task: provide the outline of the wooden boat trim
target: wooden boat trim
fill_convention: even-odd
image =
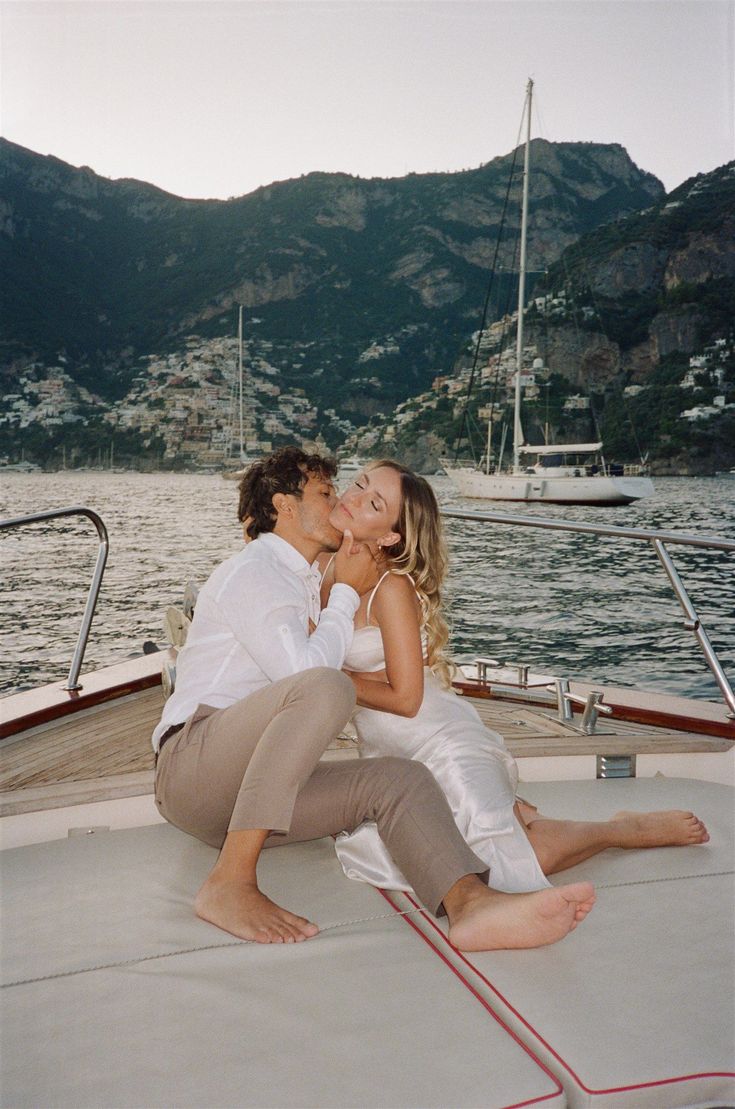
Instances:
[[[154,757],[149,737],[158,720],[163,700],[159,686],[113,700],[12,735],[0,744],[0,817],[152,793]],[[472,700],[486,726],[502,735],[512,755],[519,760],[564,757],[676,756],[698,754],[723,758],[734,749],[729,739],[676,730],[670,730],[605,718],[599,732],[590,737],[571,730],[558,721],[553,710],[484,697]],[[332,742],[322,757],[327,760],[356,757],[355,739],[346,734]]]
[[[0,794],[0,818],[32,812],[41,812],[94,803],[152,795],[154,788],[154,770],[148,770],[134,773],[115,775],[90,780],[68,781],[13,790]]]
[[[591,691],[605,689],[605,703],[614,708],[614,716],[636,723],[667,727],[677,730],[694,731],[704,734],[726,738],[735,744],[735,719],[728,717],[726,705],[705,701],[697,701],[671,695],[664,695],[614,687],[610,688],[592,684],[572,681],[570,685],[571,690],[585,697]]]
[[[164,661],[172,661],[171,651],[162,651],[151,655],[144,655],[84,675],[81,689],[72,691],[65,689],[62,681],[12,695],[2,700],[2,722],[0,726],[0,740],[37,726],[102,703],[161,684],[161,672]]]
[[[726,706],[706,701],[697,701],[664,694],[582,682],[570,681],[570,691],[585,697],[591,691],[604,691],[604,703],[614,709],[613,719],[635,723],[723,738],[735,743],[735,720],[728,717]],[[527,705],[548,706],[548,698],[533,694],[533,685],[526,688],[497,687],[470,679],[459,679],[452,684],[460,694],[481,699],[512,700],[515,692],[517,699]],[[581,715],[582,708],[574,704],[573,711]]]

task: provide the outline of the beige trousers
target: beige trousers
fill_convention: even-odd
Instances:
[[[318,763],[322,753],[347,723],[355,703],[354,687],[346,676],[332,668],[314,668],[277,682],[222,710],[200,705],[181,731],[172,736],[161,749],[156,772],[156,803],[162,815],[171,823],[211,845],[220,848],[229,830],[271,829],[267,847],[354,831],[364,820],[374,820],[390,854],[426,906],[436,913],[451,885],[468,873],[484,874],[486,866],[466,845],[455,825],[448,803],[429,770],[422,763],[400,758],[355,759]]]

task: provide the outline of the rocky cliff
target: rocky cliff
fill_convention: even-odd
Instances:
[[[657,472],[710,473],[735,466],[735,162],[689,181],[645,210],[591,231],[572,244],[539,282],[526,310],[527,369],[533,356],[542,359],[545,367],[539,378],[545,393],[544,401],[528,396],[524,402],[524,426],[532,442],[541,442],[547,420],[555,441],[595,438],[601,431],[610,450],[619,458],[633,461],[639,453],[648,453]],[[459,417],[448,418],[440,406],[437,416],[422,412],[424,431],[441,434],[446,448],[458,431]],[[488,404],[492,389],[480,387],[474,409]],[[401,446],[416,437],[407,421],[398,436]],[[564,404],[575,394],[587,399],[590,408]],[[466,372],[471,359],[467,351],[457,362],[457,372]]]
[[[511,164],[521,165],[515,152],[463,173],[416,175],[386,180],[317,173],[272,185],[229,201],[187,201],[137,181],[112,181],[0,140],[0,260],[7,278],[3,291],[0,366],[15,367],[25,359],[66,357],[70,375],[108,399],[126,392],[139,357],[172,349],[189,333],[211,338],[233,333],[235,305],[247,307],[246,328],[272,347],[271,359],[288,386],[298,383],[316,403],[360,419],[425,387],[435,373],[450,365],[478,317],[494,257]],[[635,166],[621,146],[534,141],[531,200],[534,228],[529,241],[529,266],[546,270],[581,233],[651,205],[663,195],[661,183]],[[508,221],[516,226],[520,172],[510,194]],[[500,264],[512,271],[514,248],[500,252]]]

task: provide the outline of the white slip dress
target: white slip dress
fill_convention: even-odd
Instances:
[[[424,699],[417,715],[411,718],[358,706],[352,718],[357,732],[360,757],[395,756],[417,759],[429,768],[448,799],[456,824],[467,844],[489,867],[488,883],[492,888],[507,892],[524,892],[549,887],[525,832],[513,810],[518,779],[517,765],[501,736],[485,727],[472,704],[449,689],[445,689],[428,666],[424,668]],[[375,822],[365,822],[352,833],[341,833],[336,840],[336,852],[346,876],[378,886],[412,892],[411,886],[392,860],[380,838]],[[367,605],[367,626],[357,629],[343,667],[358,672],[376,672],[386,667],[380,628],[369,624],[372,601],[385,575],[374,588]]]

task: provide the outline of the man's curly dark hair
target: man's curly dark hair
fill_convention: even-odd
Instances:
[[[252,539],[265,532],[272,532],[278,517],[271,500],[276,493],[290,494],[300,498],[309,475],[315,475],[331,482],[337,473],[337,464],[334,459],[314,453],[310,454],[296,447],[285,447],[248,467],[240,482],[238,516],[241,523],[248,519],[247,534]]]

